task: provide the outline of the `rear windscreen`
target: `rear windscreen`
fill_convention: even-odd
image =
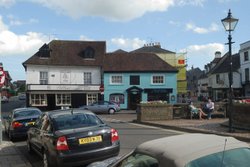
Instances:
[[[94,115],[90,114],[79,113],[76,113],[72,114],[68,114],[58,115],[52,118],[55,129],[56,130],[62,130],[76,128],[86,127],[90,126],[94,126],[99,125],[104,123],[99,119],[99,118]]]
[[[25,110],[21,111],[15,112],[13,117],[15,118],[22,117],[26,117],[40,115],[40,112],[37,110]]]

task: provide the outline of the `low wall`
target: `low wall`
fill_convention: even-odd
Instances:
[[[240,104],[234,103],[232,107],[232,123],[233,127],[244,129],[246,129],[250,130],[250,104]]]
[[[139,104],[137,107],[137,121],[141,122],[142,121],[146,121],[163,120],[172,120],[173,118],[173,106],[169,104]]]

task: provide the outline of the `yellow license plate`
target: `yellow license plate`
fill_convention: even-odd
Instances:
[[[102,137],[100,136],[93,136],[95,137],[91,137],[83,138],[79,139],[79,144],[85,144],[90,143],[101,142],[102,141]]]
[[[35,124],[35,122],[28,122],[27,121],[26,126],[31,126]]]

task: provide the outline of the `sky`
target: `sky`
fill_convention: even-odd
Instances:
[[[13,81],[26,79],[25,74],[25,69],[21,64],[38,51],[38,50],[44,43],[48,43],[52,40],[73,40],[96,41],[106,41],[107,51],[110,52],[120,49],[127,51],[131,51],[144,46],[146,44],[160,42],[162,48],[168,50],[178,53],[185,52],[186,56],[187,69],[199,67],[202,71],[205,65],[213,60],[215,51],[220,51],[223,56],[228,50],[228,35],[220,20],[226,17],[230,8],[234,17],[239,19],[236,29],[232,33],[232,41],[235,42],[232,47],[232,53],[238,53],[241,44],[250,40],[250,9],[250,0],[0,0],[0,60],[3,64],[4,70],[9,72]]]

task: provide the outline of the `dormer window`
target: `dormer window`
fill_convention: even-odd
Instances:
[[[50,52],[49,45],[48,45],[45,43],[39,50],[38,54],[40,58],[49,58],[50,56]]]
[[[88,47],[80,53],[80,56],[85,59],[94,59],[95,57],[95,50],[91,47],[90,46]]]

